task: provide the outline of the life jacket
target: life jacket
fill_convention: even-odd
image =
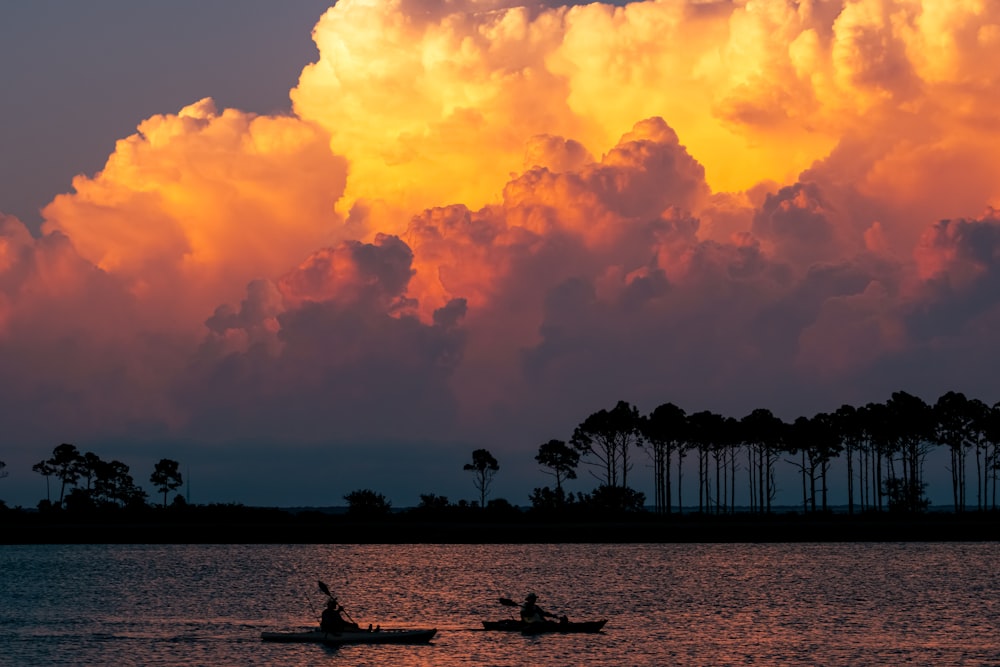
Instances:
[[[525,603],[521,608],[520,616],[523,622],[536,622],[543,621],[545,617],[541,614],[541,610],[533,603]]]

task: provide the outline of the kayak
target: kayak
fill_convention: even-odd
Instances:
[[[562,633],[593,633],[600,632],[606,623],[607,619],[595,621],[574,622],[566,621],[548,621],[529,623],[519,620],[508,619],[500,621],[483,621],[484,630],[519,632],[526,634]]]
[[[261,636],[262,641],[279,642],[307,642],[338,645],[351,644],[409,644],[429,642],[437,631],[436,629],[400,629],[354,630],[332,633],[316,630],[293,632],[263,632]]]

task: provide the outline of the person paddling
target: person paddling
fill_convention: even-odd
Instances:
[[[530,623],[544,622],[545,618],[557,618],[557,615],[547,612],[536,604],[537,596],[533,593],[529,593],[526,597],[524,602],[520,608],[520,617],[523,622]]]
[[[360,630],[357,623],[347,621],[342,617],[341,613],[345,611],[343,607],[338,604],[337,598],[330,596],[326,607],[322,613],[320,627],[322,631],[332,633],[338,633],[347,630]]]

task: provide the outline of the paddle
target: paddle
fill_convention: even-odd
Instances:
[[[322,581],[318,581],[319,589],[331,599],[335,599],[331,592],[328,586]],[[339,606],[339,611],[343,612],[344,614],[351,623],[357,624],[356,622],[343,607],[344,606]]]

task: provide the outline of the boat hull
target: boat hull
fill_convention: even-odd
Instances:
[[[262,632],[261,641],[295,643],[321,643],[329,645],[362,644],[405,644],[426,643],[430,641],[436,633],[437,629],[419,629],[405,630],[382,629],[371,631],[365,630],[330,633],[317,630],[294,632]]]
[[[507,620],[498,621],[483,621],[484,630],[496,631],[519,632],[526,634],[567,633],[595,633],[600,632],[606,623],[607,619],[595,621],[576,622],[562,621],[558,622],[550,621],[528,623],[518,620]]]

